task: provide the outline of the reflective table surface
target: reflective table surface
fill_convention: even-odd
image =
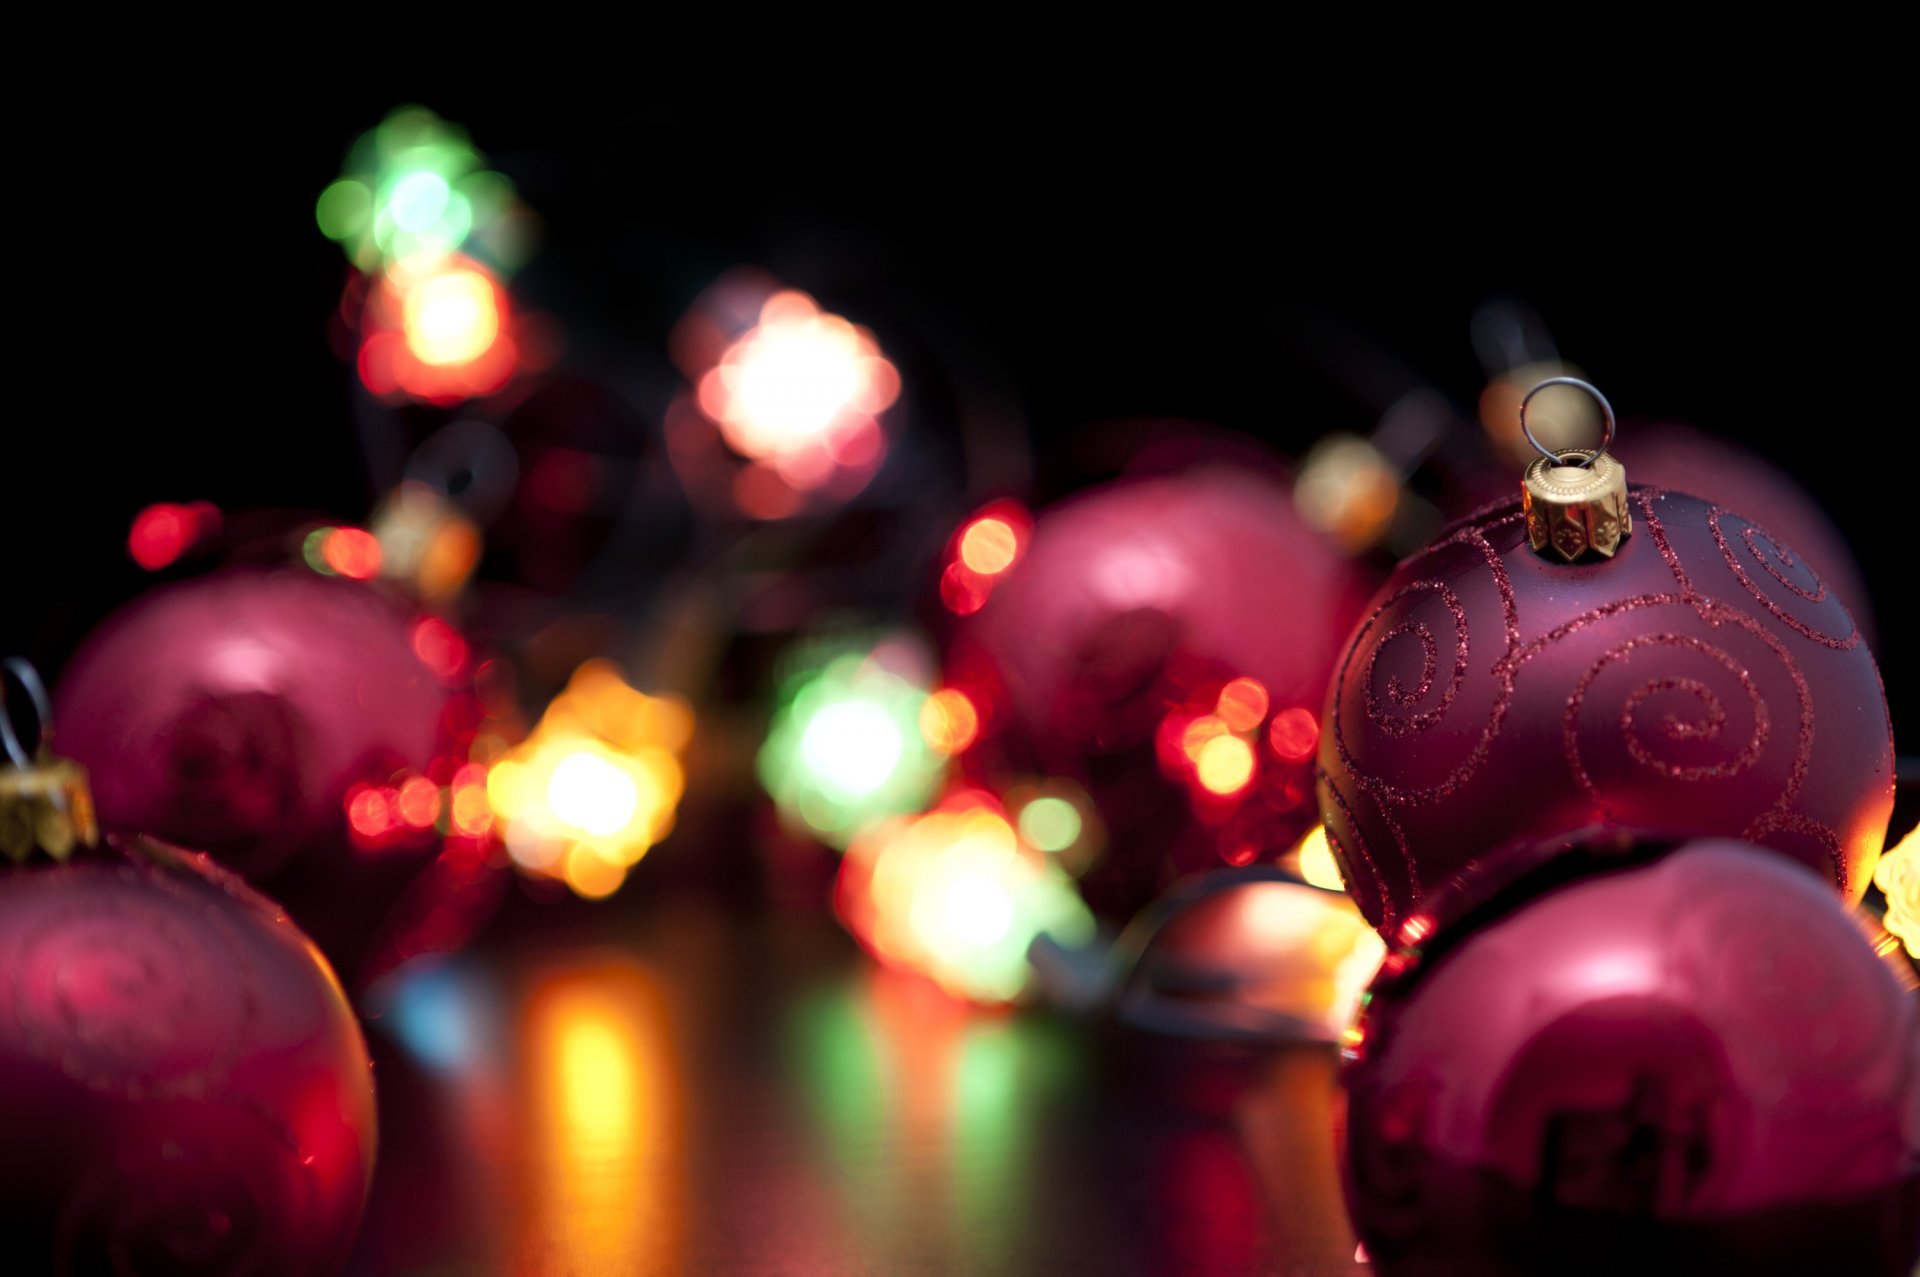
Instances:
[[[358,1277],[647,1274],[1362,1274],[1340,1199],[1331,1141],[1334,1048],[1302,1045],[1257,1050],[1195,1045],[1035,1010],[987,1011],[960,1006],[920,981],[875,968],[821,911],[744,909],[666,898],[520,910],[467,954],[402,971],[366,999],[383,1126],[380,1162],[351,1272]]]

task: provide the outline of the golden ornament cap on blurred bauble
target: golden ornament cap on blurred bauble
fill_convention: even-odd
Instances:
[[[1606,450],[1614,435],[1615,419],[1609,403],[1594,386],[1575,377],[1553,377],[1536,384],[1520,402],[1521,431],[1541,455],[1526,467],[1521,486],[1529,543],[1534,551],[1570,563],[1591,555],[1610,559],[1633,530],[1624,469]],[[1599,448],[1551,450],[1540,444],[1526,424],[1526,405],[1542,390],[1559,384],[1585,391],[1600,407],[1605,424]]]

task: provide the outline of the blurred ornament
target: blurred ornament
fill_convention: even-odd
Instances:
[[[1850,617],[1800,557],[1748,518],[1686,495],[1636,488],[1627,500],[1632,534],[1617,524],[1618,491],[1585,493],[1619,468],[1602,451],[1593,470],[1576,460],[1528,468],[1529,508],[1511,500],[1455,524],[1427,549],[1400,564],[1353,635],[1328,698],[1320,755],[1320,810],[1348,888],[1371,921],[1389,932],[1432,890],[1502,843],[1599,823],[1745,838],[1812,865],[1851,902],[1864,893],[1892,805],[1892,740],[1878,670]],[[1616,547],[1612,557],[1565,558],[1603,537]]]
[[[771,521],[848,500],[867,485],[885,458],[889,442],[880,416],[900,396],[900,376],[868,330],[823,310],[806,293],[783,288],[762,273],[742,271],[724,276],[698,299],[671,336],[674,359],[695,389],[669,408],[666,426],[669,454],[691,499],[704,507]]]
[[[1385,1277],[1449,1274],[1683,1272],[1907,1276],[1920,1256],[1920,1014],[1828,889],[1800,868],[1727,839],[1662,844],[1618,835],[1513,853],[1498,870],[1405,924],[1347,1039],[1341,1136],[1349,1211],[1375,1270]]]
[[[471,742],[486,716],[473,684],[476,661],[467,641],[443,618],[407,608],[369,584],[290,570],[241,569],[170,585],[139,598],[103,623],[75,654],[58,685],[58,705],[68,751],[92,773],[103,827],[206,848],[225,865],[255,880],[270,880],[341,965],[358,968],[376,929],[403,923],[388,908],[437,853],[462,860],[461,881],[476,884],[489,854],[484,832],[455,822]],[[306,542],[324,569],[349,579],[376,574],[380,543],[359,529],[326,529]]]
[[[999,803],[984,793],[963,789],[926,814],[871,825],[854,840],[842,862],[835,895],[838,912],[855,936],[879,961],[926,975],[955,997],[985,1003],[1014,1002],[1030,990],[1029,950],[1038,935],[1068,947],[1084,945],[1094,936],[1093,919],[1060,866],[1027,839]]]
[[[1073,779],[1087,789],[1114,838],[1110,854],[1081,883],[1101,916],[1128,918],[1180,873],[1268,858],[1292,844],[1313,820],[1310,766],[1319,731],[1318,714],[1341,635],[1357,612],[1368,582],[1362,570],[1299,519],[1285,486],[1253,471],[1209,463],[1184,472],[1123,480],[1062,502],[1030,522],[1015,508],[993,505],[966,522],[951,542],[941,597],[959,617],[949,649],[946,676],[977,712],[979,743],[961,758],[970,776],[1028,772]],[[965,559],[975,537],[995,552]]]
[[[7,1114],[0,1131],[0,1239],[11,1272],[332,1274],[344,1265],[363,1208],[376,1144],[370,1060],[340,988],[323,959],[277,907],[201,857],[137,836],[96,846],[81,771],[60,759],[28,757],[5,732],[15,767],[0,767],[0,830],[32,836],[4,841],[9,860],[0,860],[0,1059]]]
[[[758,760],[759,777],[790,828],[836,846],[845,847],[862,827],[879,819],[919,811],[934,792],[946,768],[945,756],[925,735],[932,661],[918,641],[900,635],[854,651],[829,641],[800,656],[787,678]],[[951,699],[934,712],[934,740],[950,745],[957,706]]]
[[[1869,589],[1845,538],[1810,494],[1787,472],[1737,444],[1684,425],[1663,422],[1640,426],[1621,450],[1623,461],[1630,465],[1635,482],[1687,493],[1728,509],[1751,511],[1765,518],[1768,528],[1805,557],[1808,570],[1829,588],[1854,619],[1869,647],[1877,649]]]
[[[580,896],[600,899],[618,890],[630,868],[671,830],[685,781],[681,757],[693,735],[694,719],[690,708],[677,698],[649,696],[629,686],[610,662],[595,659],[579,667],[524,740],[501,756],[486,775],[483,802],[496,816],[511,859],[526,873],[563,880]]]

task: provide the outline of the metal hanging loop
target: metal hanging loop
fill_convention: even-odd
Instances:
[[[0,662],[0,744],[4,745],[7,756],[20,768],[32,767],[35,759],[23,746],[14,730],[7,706],[5,674],[11,674],[27,694],[35,712],[38,747],[43,753],[51,743],[51,706],[44,684],[33,666],[22,658],[10,657]]]
[[[1519,410],[1520,426],[1525,439],[1553,465],[1575,465],[1583,468],[1590,467],[1597,456],[1608,452],[1616,431],[1615,415],[1607,398],[1592,384],[1582,379],[1566,376],[1558,376],[1543,380],[1531,388],[1522,399]],[[1570,386],[1583,391],[1596,401],[1603,413],[1603,435],[1593,456],[1563,459],[1562,455],[1542,445],[1532,432],[1527,421],[1527,408],[1530,401],[1544,389],[1558,385]]]

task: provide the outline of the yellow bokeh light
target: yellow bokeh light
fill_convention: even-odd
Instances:
[[[1296,851],[1299,875],[1307,882],[1315,886],[1331,890],[1344,891],[1344,882],[1330,847],[1324,826],[1316,825],[1300,842]]]
[[[1254,773],[1255,757],[1250,744],[1236,736],[1220,735],[1206,742],[1195,759],[1196,774],[1201,785],[1213,794],[1227,796],[1238,793],[1248,785]]]
[[[688,746],[694,727],[691,711],[678,699],[648,696],[627,685],[610,663],[596,660],[581,666],[526,739],[495,762],[487,776],[484,799],[502,825],[508,855],[524,871],[562,879],[580,895],[599,899],[618,889],[630,867],[671,831],[686,777],[678,754]],[[453,819],[464,824],[474,816],[470,806],[463,814],[461,791],[455,790]]]
[[[558,820],[604,838],[622,831],[631,823],[640,803],[640,795],[631,775],[596,751],[581,749],[568,754],[553,768],[546,789],[548,805]]]
[[[403,332],[409,350],[422,364],[451,365],[469,363],[488,351],[500,334],[500,317],[493,281],[476,269],[450,267],[395,279],[401,286]]]
[[[627,869],[622,865],[607,861],[589,845],[575,845],[564,857],[564,877],[569,887],[581,896],[590,899],[600,899],[612,895],[624,881]]]
[[[939,753],[950,756],[964,752],[977,737],[979,725],[978,714],[971,700],[965,693],[953,688],[945,688],[932,693],[923,705],[919,717],[921,733],[930,747]]]
[[[1920,826],[1916,826],[1897,844],[1884,852],[1875,870],[1874,883],[1885,896],[1888,905],[1884,925],[1888,932],[1901,938],[1909,954],[1920,959]]]
[[[998,574],[1010,567],[1018,556],[1019,544],[1016,532],[1005,520],[985,516],[973,522],[962,535],[959,551],[962,562],[972,571],[989,576]]]

